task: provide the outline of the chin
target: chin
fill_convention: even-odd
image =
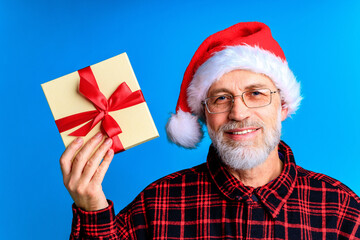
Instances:
[[[232,146],[224,143],[213,141],[213,143],[221,159],[224,163],[226,165],[230,168],[236,170],[248,170],[256,167],[260,165],[265,162],[268,157],[270,153],[276,146],[266,147],[260,147],[252,145],[248,142],[249,145],[243,144],[240,146]]]
[[[256,167],[260,165],[266,161],[270,154],[276,147],[280,143],[281,129],[281,119],[278,119],[277,124],[271,128],[267,128],[262,124],[262,132],[253,139],[248,139],[239,141],[231,139],[227,137],[224,129],[228,129],[230,125],[234,125],[234,122],[226,124],[217,131],[212,130],[208,125],[209,136],[212,140],[213,144],[216,149],[219,156],[224,163],[230,168],[236,170],[248,170]]]

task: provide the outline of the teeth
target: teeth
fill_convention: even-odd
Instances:
[[[236,132],[232,132],[232,134],[238,135],[242,135],[248,133],[256,131],[256,129],[250,129],[252,130],[247,130]]]

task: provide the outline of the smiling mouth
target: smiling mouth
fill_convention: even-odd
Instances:
[[[257,131],[259,128],[254,128],[256,129],[248,129],[240,131],[229,131],[226,133],[233,135],[245,135],[245,134]]]

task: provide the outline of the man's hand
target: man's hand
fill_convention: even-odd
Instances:
[[[82,149],[79,148],[83,145],[83,138],[76,138],[65,150],[60,159],[61,170],[62,170],[64,184],[69,192],[77,207],[79,207],[87,211],[94,211],[106,208],[108,205],[106,198],[101,185],[106,172],[112,160],[114,153],[114,151],[110,148],[112,144],[112,140],[108,137],[101,146],[94,152],[95,149],[103,139],[103,135],[99,132],[87,142]],[[80,149],[80,150],[76,155],[76,153]]]

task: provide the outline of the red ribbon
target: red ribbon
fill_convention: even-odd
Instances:
[[[115,111],[133,106],[145,102],[142,92],[138,90],[133,93],[125,82],[121,83],[108,100],[106,98],[100,91],[92,71],[89,66],[78,71],[80,77],[79,92],[95,106],[96,110],[79,113],[62,118],[55,121],[56,124],[60,133],[75,127],[88,121],[88,123],[68,135],[73,136],[86,136],[91,130],[94,127],[101,121],[101,128],[113,141],[112,149],[116,152],[120,152],[125,150],[118,136],[122,131],[120,127],[117,123],[107,112]]]

